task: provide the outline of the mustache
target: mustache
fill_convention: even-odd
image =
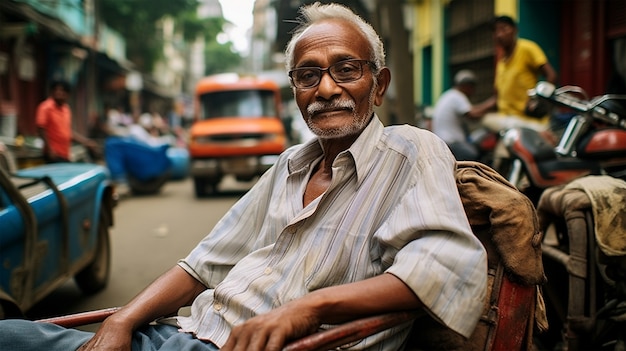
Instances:
[[[355,102],[351,100],[335,100],[326,102],[320,101],[316,101],[312,103],[307,106],[307,114],[311,115],[315,114],[321,111],[341,109],[345,109],[354,110],[356,106]]]

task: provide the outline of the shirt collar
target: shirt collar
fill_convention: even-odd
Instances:
[[[384,127],[378,116],[374,114],[369,123],[349,149],[339,154],[338,158],[346,154],[351,155],[356,168],[357,178],[358,183],[363,177],[369,170],[373,166],[370,161],[381,137]],[[310,166],[312,162],[319,158],[324,153],[318,138],[313,138],[304,144],[288,158],[288,170],[290,174],[301,170]]]
[[[374,158],[374,152],[378,149],[379,142],[383,133],[384,127],[378,116],[374,114],[368,125],[347,151],[352,155],[356,166],[357,179],[357,183],[359,183],[374,165],[372,161]]]

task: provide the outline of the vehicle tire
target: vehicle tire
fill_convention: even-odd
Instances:
[[[169,180],[170,176],[170,172],[165,172],[159,176],[146,181],[139,180],[131,175],[128,175],[128,183],[129,187],[133,194],[138,195],[146,195],[157,194],[161,189],[165,182]]]
[[[23,318],[25,318],[23,314],[20,310],[18,306],[11,302],[3,300],[0,300],[0,320],[14,318],[18,319]]]
[[[206,197],[212,194],[217,192],[217,187],[218,181],[211,180],[204,178],[194,177],[194,188],[195,194],[197,198],[201,198]]]
[[[78,273],[76,274],[74,278],[81,291],[86,294],[93,294],[100,291],[105,288],[108,282],[110,274],[111,248],[109,234],[110,219],[108,216],[104,207],[101,207],[100,219],[98,227],[98,233],[95,255],[91,263]]]

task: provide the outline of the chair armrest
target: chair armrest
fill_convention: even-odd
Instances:
[[[103,309],[73,314],[68,315],[36,320],[36,322],[49,323],[55,324],[67,328],[73,328],[85,325],[102,322],[108,317],[120,309],[122,307],[112,307]]]
[[[421,314],[416,310],[409,311],[395,312],[357,319],[317,333],[312,334],[290,343],[282,351],[312,351],[321,350],[325,351],[345,344],[359,340],[394,326],[400,325],[413,320]],[[51,323],[68,328],[73,328],[84,325],[102,322],[102,321],[120,309],[120,307],[109,308],[38,320],[35,322]]]
[[[396,312],[357,319],[317,333],[312,334],[290,343],[282,351],[326,351],[364,338],[394,326],[400,325],[413,320],[421,314],[418,310]]]

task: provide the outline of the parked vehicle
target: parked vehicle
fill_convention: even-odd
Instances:
[[[288,141],[280,116],[280,94],[279,87],[274,81],[242,76],[233,73],[206,77],[197,83],[195,95],[195,120],[190,129],[190,138],[188,146],[190,158],[190,173],[194,180],[194,188],[196,196],[201,197],[216,191],[218,185],[225,175],[232,175],[239,181],[249,181],[265,172],[276,160],[278,156],[287,147]]]
[[[605,174],[620,178],[626,177],[626,110],[615,100],[626,100],[626,96],[612,95],[603,95],[590,99],[586,99],[586,93],[580,87],[568,86],[558,88],[547,82],[540,82],[530,93],[531,97],[573,110],[576,114],[570,120],[556,147],[551,144],[536,130],[524,128],[513,128],[505,132],[502,141],[511,157],[496,169],[513,184],[522,190],[536,203],[542,191],[549,187],[564,184],[586,175],[596,175]]]
[[[4,167],[0,167],[0,270],[0,318],[19,316],[72,277],[84,293],[90,294],[100,291],[107,285],[110,269],[110,254],[109,229],[113,223],[114,200],[107,169],[99,165],[84,163],[64,163],[44,165],[21,170],[12,169],[13,162],[3,162]],[[5,149],[2,160],[11,160],[10,154]]]
[[[626,278],[626,257],[623,245],[619,254],[616,250],[609,251],[598,239],[603,231],[598,230],[598,223],[603,223],[601,204],[617,211],[617,220],[609,226],[614,243],[624,242],[624,226],[619,219],[626,211],[626,204],[622,205],[623,182],[616,179],[626,179],[626,112],[617,101],[626,100],[626,96],[604,95],[590,99],[580,87],[572,86],[556,87],[550,83],[539,82],[529,95],[538,102],[568,109],[574,113],[555,148],[538,131],[522,128],[513,128],[504,133],[503,142],[510,156],[509,170],[500,169],[512,183],[529,196],[537,206],[544,236],[542,245],[544,268],[548,279],[543,288],[548,317],[549,331],[536,336],[537,347],[541,350],[624,350],[626,346],[625,332]],[[599,190],[598,182],[609,189],[601,189],[607,194],[614,194],[618,199],[605,197],[599,202],[591,197]],[[589,192],[589,181],[595,190]],[[599,180],[593,176],[609,176]]]
[[[479,157],[478,161],[487,165],[491,165],[493,161],[494,153],[495,148],[501,137],[501,133],[498,131],[492,131],[485,127],[479,127],[472,131],[469,136],[469,141],[475,146],[479,153]]]
[[[622,351],[626,349],[626,224],[626,181],[608,176],[584,176],[564,185],[547,188],[543,193],[537,207],[541,229],[544,234],[542,245],[542,258],[547,281],[542,287],[549,328],[546,332],[537,334],[535,342],[538,350],[570,351],[601,350]]]
[[[131,137],[116,137],[108,137],[105,142],[105,159],[113,180],[119,183],[126,183],[134,195],[142,195],[157,194],[168,180],[179,180],[187,177],[189,165],[189,155],[186,148],[174,146],[169,144],[151,145]]]

